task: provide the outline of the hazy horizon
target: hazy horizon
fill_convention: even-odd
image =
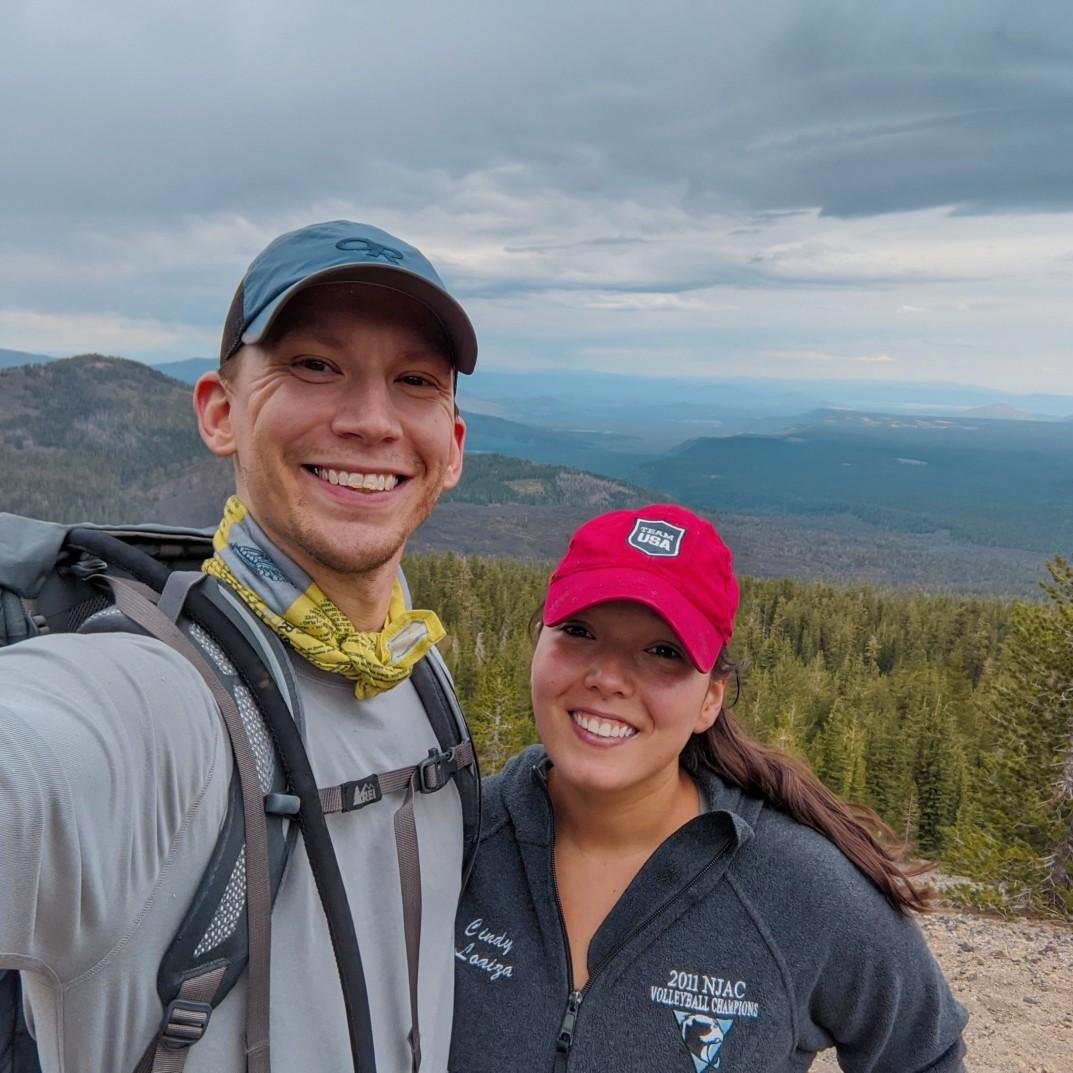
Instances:
[[[460,379],[458,392],[462,406],[469,400],[494,399],[504,384],[534,381],[534,391],[553,391],[560,381],[582,382],[588,379],[600,384],[646,385],[646,400],[657,402],[661,396],[674,397],[677,386],[699,389],[733,386],[789,396],[802,392],[802,407],[822,404],[837,408],[866,408],[869,403],[890,412],[898,411],[956,415],[962,412],[1008,402],[1028,407],[1024,412],[1036,417],[1073,418],[1073,393],[1004,390],[983,385],[938,379],[927,380],[871,379],[829,376],[805,378],[747,375],[668,376],[644,372],[607,372],[594,370],[532,367],[523,369],[497,368],[480,364],[476,375]],[[7,367],[18,353],[30,359],[58,360],[92,352],[83,350],[73,354],[47,354],[15,351],[0,346],[0,368]],[[217,359],[201,356],[155,361],[130,358],[156,368],[201,364],[210,369]],[[706,399],[692,395],[687,405],[703,405]],[[781,412],[792,412],[785,405]],[[119,353],[109,357],[128,357]]]

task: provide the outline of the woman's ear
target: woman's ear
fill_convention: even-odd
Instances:
[[[694,728],[694,733],[701,733],[707,731],[715,722],[722,708],[727,682],[727,678],[710,679],[708,687],[697,722]]]
[[[228,384],[216,369],[202,375],[195,385],[193,399],[201,437],[211,452],[219,457],[230,457],[235,453],[234,432],[232,425],[232,402]]]

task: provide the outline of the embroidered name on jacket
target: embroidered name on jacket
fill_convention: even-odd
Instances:
[[[493,929],[485,926],[483,918],[476,918],[467,924],[464,933],[469,942],[454,951],[456,959],[488,974],[492,982],[504,977],[509,978],[513,976],[513,965],[504,960],[511,952],[515,941],[504,932],[497,932]]]

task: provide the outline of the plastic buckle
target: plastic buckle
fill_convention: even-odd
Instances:
[[[177,998],[170,1003],[165,1011],[162,1028],[159,1035],[159,1043],[170,1049],[181,1049],[191,1046],[202,1038],[207,1028],[213,1009],[210,1003],[200,1002]]]
[[[297,815],[301,808],[301,800],[297,795],[275,792],[265,795],[265,812],[270,815],[285,816]]]
[[[443,752],[430,748],[428,757],[416,766],[416,777],[418,790],[425,794],[437,792],[446,785],[457,769],[454,756],[454,749]]]
[[[383,795],[378,776],[374,774],[362,779],[352,781],[342,784],[342,812],[354,811],[381,800]]]

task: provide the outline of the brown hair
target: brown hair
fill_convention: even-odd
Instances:
[[[933,891],[912,883],[912,879],[932,869],[930,864],[905,862],[906,846],[898,840],[891,829],[872,810],[845,801],[821,782],[805,762],[789,754],[751,739],[724,706],[710,729],[691,738],[681,753],[681,765],[695,777],[704,769],[752,795],[760,797],[801,824],[828,838],[878,889],[893,908],[900,913],[927,911],[933,898]],[[712,672],[713,678],[725,679],[733,675],[740,688],[741,665],[732,660],[724,647]]]

